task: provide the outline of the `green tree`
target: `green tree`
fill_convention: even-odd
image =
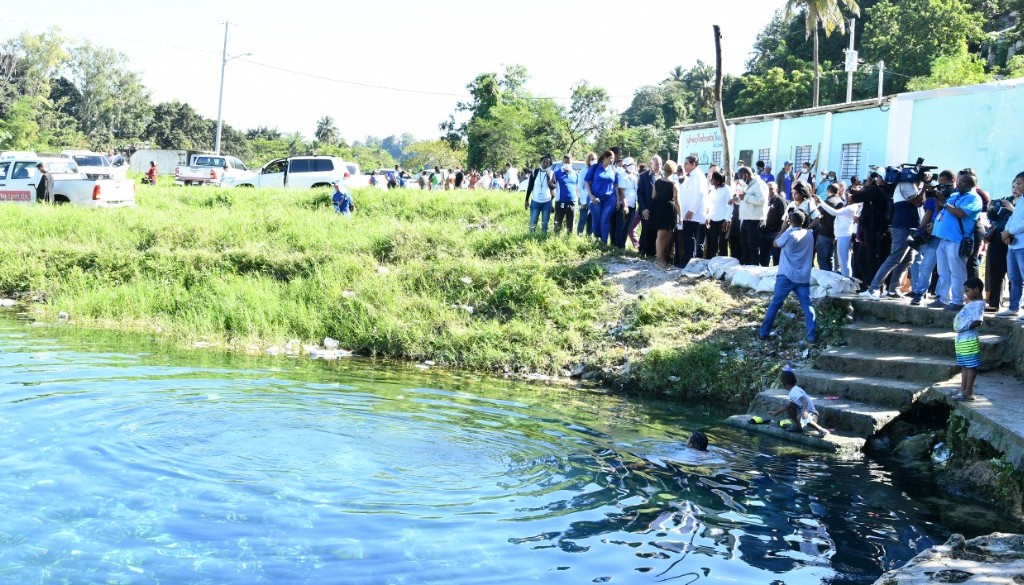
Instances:
[[[318,120],[316,129],[314,135],[315,140],[321,144],[334,146],[339,143],[339,131],[334,124],[334,119],[329,116],[324,116]]]
[[[940,56],[932,64],[931,73],[927,76],[916,77],[908,81],[907,86],[908,91],[916,91],[983,83],[992,79],[992,75],[985,72],[985,61],[979,56],[968,52],[966,46],[961,46],[961,50],[957,54]]]
[[[798,11],[803,11],[805,23],[805,37],[813,37],[813,54],[812,58],[814,74],[812,94],[812,107],[820,106],[820,68],[818,27],[822,28],[828,38],[834,30],[838,30],[841,34],[845,32],[845,17],[840,7],[839,0],[787,0],[785,7],[785,15],[790,15]],[[855,15],[860,15],[860,9],[856,0],[842,0],[843,4]]]
[[[565,138],[564,153],[577,155],[579,149],[585,146],[586,142],[610,122],[607,115],[609,100],[608,92],[602,88],[592,86],[585,81],[581,81],[572,87],[572,101],[567,115],[558,117],[565,131]]]
[[[615,147],[621,148],[624,156],[631,156],[640,160],[645,161],[655,154],[659,154],[667,158],[674,156],[674,148],[666,138],[675,139],[675,133],[664,127],[645,125],[633,127],[622,124],[618,124],[606,128],[598,137],[596,142],[597,150],[603,151],[608,148]]]
[[[773,68],[760,75],[749,75],[741,78],[742,88],[739,93],[733,115],[744,116],[785,111],[809,107],[809,90],[813,80],[813,73],[799,69],[793,70],[788,74],[781,68]]]
[[[957,55],[963,45],[972,46],[983,38],[980,16],[970,10],[970,6],[962,0],[904,0],[897,2],[886,0],[866,10],[868,21],[865,25],[863,45],[867,59],[872,62],[885,60],[886,70],[896,73],[895,78],[886,82],[893,92],[902,91],[906,86],[906,78],[928,76],[931,72],[932,63],[940,57]]]
[[[77,117],[82,131],[94,148],[104,150],[109,147],[137,140],[145,133],[153,114],[148,91],[142,84],[140,74],[129,69],[126,55],[113,50],[86,43],[72,49],[71,79],[82,96]]]
[[[421,169],[435,166],[452,167],[459,166],[465,163],[466,152],[452,149],[444,140],[435,140],[414,142],[407,147],[405,153],[407,167],[415,172]]]
[[[1007,78],[1017,78],[1024,77],[1024,55],[1016,55],[1008,61],[1005,69]]]
[[[211,150],[214,136],[214,122],[202,116],[188,104],[174,100],[157,104],[153,109],[153,117],[144,134],[152,144],[160,148],[169,149],[202,150]],[[224,152],[233,152],[224,147]],[[224,136],[222,126],[222,143]]]

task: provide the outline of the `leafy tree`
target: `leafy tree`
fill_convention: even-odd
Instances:
[[[932,62],[940,57],[957,55],[963,45],[977,44],[983,37],[979,14],[971,12],[969,5],[962,0],[904,0],[897,2],[886,0],[866,10],[868,21],[865,25],[864,42],[865,54],[873,63],[884,59],[887,70],[898,74],[888,84],[893,91],[903,91],[908,77],[921,77],[930,75]]]
[[[152,108],[149,102],[149,91],[142,85],[140,75],[128,68],[127,56],[119,52],[87,43],[72,49],[71,80],[81,94],[81,99],[78,117],[81,129],[93,147],[104,150],[119,141],[123,143],[136,140],[143,135],[152,117]]]
[[[674,138],[676,133],[664,127],[649,125],[645,125],[633,127],[622,124],[618,124],[607,128],[597,137],[596,149],[601,151],[616,146],[622,149],[623,156],[632,156],[642,161],[646,161],[655,154],[660,154],[666,158],[671,158],[676,147],[667,145],[666,134]]]
[[[839,0],[787,0],[785,7],[786,16],[793,14],[798,10],[803,10],[805,23],[805,37],[813,37],[813,54],[812,58],[814,74],[812,97],[812,106],[817,107],[820,103],[820,88],[819,43],[818,30],[819,26],[825,31],[826,37],[830,37],[833,30],[838,30],[841,34],[845,32],[845,18],[839,6]],[[855,0],[842,0],[843,4],[855,15],[860,15],[860,8]]]
[[[1017,78],[1024,77],[1024,55],[1016,55],[1008,61],[1005,69],[1007,78]]]
[[[741,78],[742,88],[739,93],[732,116],[743,116],[792,110],[809,107],[809,90],[813,80],[813,74],[805,70],[795,69],[788,74],[781,68],[773,68],[760,75],[749,75]]]
[[[568,115],[560,118],[566,137],[564,148],[565,153],[576,155],[579,147],[583,146],[586,141],[608,124],[607,114],[609,99],[607,91],[602,88],[592,86],[584,80],[577,83],[572,89],[572,100]]]
[[[276,128],[269,128],[265,126],[258,126],[260,127],[250,129],[245,132],[246,140],[255,140],[259,139],[272,141],[281,139],[282,135],[280,131]]]
[[[992,75],[985,72],[985,61],[979,56],[968,52],[966,46],[961,46],[961,51],[953,55],[940,56],[932,64],[931,73],[927,76],[915,77],[907,82],[907,90],[914,91],[983,83],[992,79]]]
[[[173,100],[174,101],[160,103],[153,108],[153,117],[145,132],[145,136],[157,147],[167,149],[206,150],[212,149],[214,130],[214,122],[202,116],[188,104]],[[226,126],[222,126],[222,143],[224,136],[224,130]],[[225,147],[224,152],[232,152]]]
[[[407,167],[415,172],[421,169],[436,166],[453,167],[461,165],[465,162],[466,152],[451,149],[445,141],[439,139],[435,140],[414,142],[407,147],[405,153]]]
[[[692,117],[694,121],[708,121],[714,119],[714,112],[715,70],[714,66],[705,63],[698,59],[696,64],[684,74],[681,84],[692,98]]]
[[[340,134],[334,123],[334,119],[329,116],[324,116],[318,120],[316,129],[314,135],[315,140],[320,143],[327,145],[335,145],[339,143],[339,138]]]

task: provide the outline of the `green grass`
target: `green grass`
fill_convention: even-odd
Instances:
[[[588,239],[528,236],[518,196],[496,193],[428,193],[410,190],[359,190],[354,194],[358,209],[351,222],[331,212],[328,192],[161,187],[139,189],[138,208],[106,210],[37,206],[0,206],[3,222],[0,240],[6,252],[0,260],[0,292],[25,298],[41,298],[44,318],[66,310],[77,324],[103,328],[157,331],[178,342],[203,340],[230,347],[264,346],[294,338],[314,343],[328,336],[342,340],[343,346],[367,355],[432,360],[442,364],[473,369],[554,372],[595,340],[592,324],[610,297],[597,262],[603,251]],[[599,303],[577,303],[583,295]]]
[[[314,345],[331,336],[358,354],[407,360],[432,360],[442,366],[483,372],[560,374],[582,363],[599,380],[629,392],[663,394],[722,402],[743,402],[759,389],[777,365],[743,354],[751,340],[749,321],[762,317],[765,303],[713,281],[700,282],[687,297],[621,297],[603,282],[602,258],[621,252],[604,248],[589,238],[529,235],[520,196],[505,193],[362,189],[353,193],[358,210],[350,221],[331,211],[328,191],[254,190],[140,185],[137,208],[92,210],[70,207],[0,205],[0,294],[32,301],[38,319],[55,322],[64,310],[73,325],[102,330],[143,332],[182,346],[201,340],[229,350],[258,350],[294,339]]]

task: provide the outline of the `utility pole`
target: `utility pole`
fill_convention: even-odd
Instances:
[[[222,55],[222,64],[218,105],[215,144],[214,148],[215,154],[220,154],[221,148],[222,126],[222,111],[225,71],[226,63],[231,60],[238,58],[252,55],[252,53],[247,53],[241,54],[231,57],[227,57],[227,46],[229,21],[224,22],[225,27],[223,48]]]
[[[878,94],[877,96],[880,101],[883,96],[884,76],[885,65],[884,60],[880,60],[878,64]]]
[[[846,103],[852,102],[853,79],[854,73],[857,69],[858,65],[858,54],[854,47],[855,45],[855,27],[856,19],[851,17],[849,26],[850,32],[850,36],[849,47],[846,52],[846,58],[845,69],[847,72],[847,82]]]
[[[227,60],[227,47],[229,22],[225,21],[224,26],[225,26],[222,57],[222,63],[219,94],[216,131],[214,153],[220,155],[222,130],[222,111],[224,84],[225,70]]]
[[[716,63],[715,96],[715,104],[714,108],[719,129],[723,142],[723,159],[726,183],[731,185],[733,175],[730,144],[723,108],[723,80],[721,48],[721,33],[719,25],[713,25],[713,30],[715,43]]]

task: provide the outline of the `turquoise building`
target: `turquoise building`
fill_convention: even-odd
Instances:
[[[803,162],[819,161],[816,172],[833,170],[845,181],[855,174],[862,178],[867,174],[869,165],[894,166],[924,157],[927,164],[956,171],[966,167],[972,167],[978,174],[980,186],[994,196],[1008,195],[1013,176],[1024,170],[1024,79],[1011,79],[976,85],[898,94],[881,98],[800,110],[729,119],[726,124],[734,165],[739,159],[751,166],[758,160],[772,163],[774,172],[781,170],[783,161],[791,160],[798,169]],[[709,164],[722,164],[723,142],[716,122],[674,126],[679,136],[678,161],[689,155],[697,156],[705,170]]]

